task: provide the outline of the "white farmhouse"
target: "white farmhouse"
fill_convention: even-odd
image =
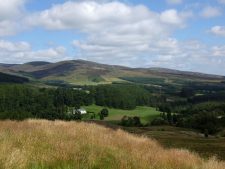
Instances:
[[[76,110],[81,114],[87,114],[87,111],[86,110],[81,108],[81,109]]]
[[[73,114],[74,115],[78,113],[81,114],[87,114],[87,111],[86,110],[82,108],[78,109],[74,108],[68,108],[68,114]]]

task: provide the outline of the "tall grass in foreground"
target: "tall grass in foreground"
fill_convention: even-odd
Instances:
[[[4,121],[0,122],[0,168],[7,169],[25,169],[29,168],[34,169],[46,169],[50,168],[59,169],[71,169],[78,168],[87,169],[91,168],[96,169],[175,169],[225,169],[225,163],[216,161],[215,159],[205,160],[196,155],[184,150],[171,149],[167,150],[163,148],[156,142],[150,139],[132,135],[120,130],[115,131],[93,124],[70,122],[55,121],[55,122],[33,120],[23,121],[24,122]]]

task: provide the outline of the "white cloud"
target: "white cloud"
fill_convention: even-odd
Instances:
[[[215,35],[223,37],[225,37],[225,27],[223,26],[215,26],[211,28],[210,32],[214,34]]]
[[[213,52],[213,56],[216,56],[225,58],[225,45],[223,46],[216,46],[212,48]]]
[[[99,42],[99,43],[88,42],[74,41],[73,44],[76,48],[80,49],[80,57],[84,59],[105,63],[139,67],[164,67],[168,68],[203,72],[207,73],[224,74],[223,70],[221,68],[225,63],[225,57],[219,59],[215,56],[222,56],[224,53],[224,47],[210,47],[203,44],[197,41],[188,41],[180,42],[173,38],[166,38],[168,39],[163,39],[146,43],[136,45],[132,45],[132,43],[129,43],[128,46],[114,45],[104,45],[104,41],[101,39],[95,40]]]
[[[180,4],[184,1],[182,0],[167,0],[165,1],[169,4]]]
[[[222,15],[222,10],[218,7],[206,6],[208,7],[203,8],[203,9],[200,13],[201,16],[205,18],[211,18],[216,17]]]
[[[21,23],[17,22],[22,18],[24,10],[24,5],[26,0],[7,0],[5,1],[0,3],[0,37],[3,36],[7,36],[15,34],[16,32],[20,30],[22,26],[21,27]]]
[[[162,21],[162,22],[170,24],[179,25],[181,25],[183,21],[183,20],[179,15],[177,11],[173,9],[169,9],[171,10],[167,10],[161,13],[160,18]]]
[[[0,20],[2,20],[18,17],[18,15],[21,15],[21,11],[23,10],[23,6],[25,2],[25,0],[7,0],[5,1],[0,3]]]
[[[93,1],[75,2],[68,1],[67,3],[61,4],[56,5],[49,9],[35,14],[27,18],[27,22],[31,25],[36,26],[43,26],[48,29],[58,30],[63,29],[75,29],[80,30],[86,32],[95,31],[99,31],[99,28],[115,27],[118,25],[129,25],[136,24],[144,22],[149,22],[150,26],[161,25],[159,18],[159,13],[152,12],[146,7],[142,5],[132,6],[119,2],[98,3]],[[170,21],[164,19],[163,22],[166,23],[180,24],[183,18],[180,18],[176,10],[170,10],[162,12],[162,18],[167,17],[165,16],[167,13],[172,20]]]
[[[30,50],[30,44],[26,42],[21,42],[15,43],[9,42],[11,41],[0,40],[0,51],[11,52],[17,52],[26,51]]]
[[[215,62],[212,57],[212,50],[200,43],[196,41],[179,42],[179,41],[171,37],[174,30],[182,28],[185,24],[186,19],[193,15],[191,11],[178,12],[177,10],[171,9],[159,13],[151,11],[146,7],[142,5],[129,5],[119,2],[114,2],[100,3],[87,1],[77,2],[72,2],[71,1],[56,5],[49,9],[34,14],[27,18],[27,23],[33,26],[41,26],[50,30],[74,30],[85,34],[85,38],[73,41],[73,45],[77,52],[75,57],[104,63],[117,64],[129,66],[152,67],[150,66],[164,67],[187,70],[196,70],[205,72],[209,72],[208,67],[211,66],[215,73],[220,73],[216,64],[212,65]],[[222,59],[221,63],[225,63]]]
[[[219,3],[224,4],[225,4],[225,0],[218,0]]]
[[[66,59],[70,59],[66,56],[66,50],[65,48],[61,46],[53,48],[44,49],[42,50],[38,50],[34,51],[29,43],[25,42],[13,42],[2,40],[0,40],[0,53],[1,63],[22,63],[36,60],[39,61],[52,61],[50,62],[58,61]]]
[[[14,35],[17,30],[19,29],[17,23],[12,21],[6,20],[4,21],[0,21],[0,37],[3,36],[5,36]]]
[[[41,26],[51,30],[59,30],[70,29],[85,33],[86,38],[72,42],[78,51],[80,51],[79,56],[85,57],[88,59],[98,61],[108,61],[108,64],[112,60],[116,61],[120,60],[120,64],[130,62],[130,65],[137,58],[148,55],[148,52],[154,51],[155,45],[154,43],[168,38],[172,31],[181,27],[182,27],[188,17],[187,13],[180,13],[174,9],[161,12],[163,13],[158,13],[151,11],[146,7],[142,5],[132,6],[134,5],[129,5],[119,2],[100,3],[87,1],[83,2],[72,2],[70,1],[63,4],[58,4],[47,10],[35,14],[27,18],[28,23],[33,26]]]

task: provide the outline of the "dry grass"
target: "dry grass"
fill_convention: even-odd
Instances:
[[[36,169],[49,169],[47,168],[69,169],[78,168],[87,169],[91,168],[96,169],[150,169],[225,169],[225,163],[219,162],[215,159],[205,160],[196,155],[184,150],[179,150],[175,149],[165,150],[156,142],[147,138],[135,136],[120,130],[115,131],[93,124],[57,121],[53,122],[45,121],[29,120],[24,122],[4,121],[0,122],[0,168],[7,169],[25,169],[29,168]]]

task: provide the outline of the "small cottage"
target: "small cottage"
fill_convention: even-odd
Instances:
[[[87,111],[85,109],[81,108],[82,109],[78,109],[77,112],[79,112],[81,114],[87,114]]]
[[[68,112],[67,110],[68,114],[73,114],[74,115],[78,113],[82,115],[83,114],[87,114],[87,111],[86,110],[82,108],[78,109],[74,108],[70,107],[72,108],[68,108]]]

